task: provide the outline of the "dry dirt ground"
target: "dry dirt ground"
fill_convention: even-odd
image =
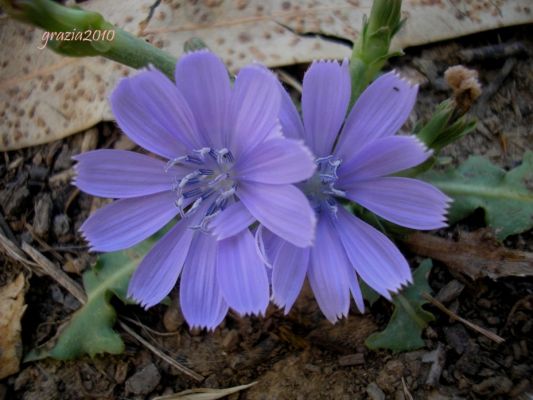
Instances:
[[[349,317],[333,327],[320,313],[310,292],[306,290],[288,316],[271,306],[264,318],[241,318],[231,313],[215,332],[190,331],[176,306],[157,306],[147,312],[137,307],[115,303],[121,317],[139,323],[128,322],[141,336],[179,362],[205,377],[203,382],[195,382],[166,363],[118,326],[126,345],[126,352],[120,356],[87,357],[67,362],[48,360],[23,364],[18,373],[0,381],[0,399],[48,400],[53,399],[145,399],[194,387],[221,388],[258,381],[252,389],[232,395],[231,399],[485,399],[532,398],[533,386],[533,278],[472,279],[436,260],[429,281],[434,293],[448,308],[469,321],[502,336],[506,342],[499,344],[453,320],[432,306],[426,306],[437,318],[424,332],[425,347],[417,351],[400,354],[365,349],[364,340],[369,334],[385,326],[391,314],[391,305],[381,299],[360,316],[353,306]],[[449,42],[407,50],[405,57],[393,60],[389,66],[410,74],[422,84],[419,100],[411,122],[427,118],[436,104],[448,95],[441,74],[449,66],[459,63],[478,69],[486,92],[474,112],[480,121],[475,132],[444,151],[451,163],[458,163],[471,154],[485,155],[503,168],[511,168],[520,163],[523,154],[533,143],[533,47],[531,27],[518,27],[476,35]],[[1,230],[17,243],[28,242],[80,283],[82,272],[94,262],[96,256],[89,254],[77,230],[88,214],[104,202],[79,192],[69,184],[72,173],[71,155],[93,148],[132,148],[112,124],[107,123],[58,142],[3,154],[0,158]],[[22,323],[24,353],[53,337],[59,327],[79,306],[78,301],[49,277],[31,275],[10,257],[0,253],[0,285],[7,283],[21,270],[28,276],[29,286],[25,299],[27,307]],[[436,234],[454,241],[464,232],[477,230],[483,226],[482,214],[475,214],[466,221]],[[509,238],[504,244],[511,249],[533,252],[533,236],[530,232]],[[284,71],[300,80],[306,66],[294,66]],[[404,249],[414,269],[423,258]],[[499,43],[505,44],[503,57],[498,48]],[[489,50],[477,51],[481,46],[490,46]]]

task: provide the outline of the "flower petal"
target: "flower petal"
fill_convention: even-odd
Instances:
[[[237,76],[234,84],[229,113],[229,120],[231,137],[226,138],[227,147],[233,152],[238,155],[254,147],[274,131],[278,122],[278,115],[280,107],[281,95],[278,88],[275,76],[265,68],[257,65],[252,65],[242,69]]]
[[[293,139],[304,139],[304,129],[301,118],[289,94],[278,80],[279,89],[281,93],[281,106],[279,114],[279,120],[285,137]]]
[[[203,147],[198,135],[198,130],[193,114],[186,101],[176,87],[164,74],[157,70],[145,70],[132,77],[122,79],[110,97],[111,108],[119,126],[134,142],[146,149],[161,156],[171,159],[190,152],[191,150]]]
[[[76,175],[74,184],[83,191],[96,196],[112,198],[124,198],[142,196],[171,190],[173,180],[177,176],[181,176],[187,172],[179,167],[173,167],[166,173],[166,163],[151,157],[130,151],[102,149],[88,152],[75,156],[74,159],[78,162],[75,167]]]
[[[237,178],[246,180],[272,184],[287,184],[300,182],[312,176],[316,168],[313,156],[307,147],[305,147],[301,141],[281,138],[267,140],[241,156],[234,167]]]
[[[112,203],[98,210],[85,221],[80,230],[91,246],[91,251],[114,251],[123,249],[133,246],[156,232],[169,222],[179,212],[174,204],[176,198],[175,193],[169,191],[146,196],[119,200]]]
[[[269,290],[269,283],[265,267],[257,253],[253,236],[248,229],[223,241],[218,242],[217,263],[217,280],[221,292],[228,305],[240,314],[263,314],[268,304],[270,295]]]
[[[340,65],[335,61],[315,61],[305,74],[303,82],[302,99],[302,111],[305,130],[305,140],[315,155],[321,157],[330,155],[335,141],[345,117],[350,98],[351,86],[348,64],[346,60]]]
[[[236,194],[255,218],[267,228],[275,234],[299,247],[306,247],[312,244],[314,236],[314,229],[316,221],[315,214],[307,199],[300,190],[291,185],[273,185],[258,183],[254,183],[240,182],[237,188]]]
[[[262,225],[259,225],[257,228],[255,233],[256,249],[263,262],[267,267],[267,274],[269,274],[270,279],[274,261],[281,247],[286,241],[271,232]]]
[[[194,236],[188,256],[185,262],[180,283],[180,304],[184,317],[191,328],[198,327],[212,330],[222,322],[228,310],[228,306],[223,298],[217,283],[216,274],[216,263],[217,241],[209,235],[199,232]]]
[[[133,274],[128,287],[128,297],[132,298],[146,308],[148,308],[160,303],[175,285],[179,276],[188,253],[191,242],[195,231],[189,228],[188,220],[181,220],[155,244],[141,262]]]
[[[350,291],[348,274],[349,268],[349,261],[333,225],[330,220],[330,217],[324,215],[319,218],[317,226],[317,245],[311,248],[311,254],[308,275],[309,282],[321,310],[328,320],[333,323],[348,314],[350,303]]]
[[[393,135],[400,129],[407,119],[415,103],[418,90],[418,85],[412,85],[394,72],[389,72],[376,79],[360,96],[347,119],[337,145],[335,153],[341,158],[349,159],[351,154],[357,153],[366,144],[381,137]]]
[[[336,186],[340,188],[353,182],[366,179],[379,177],[395,173],[418,165],[426,160],[432,153],[415,136],[388,136],[376,140],[369,143],[365,146],[356,154],[348,160],[343,160],[337,171],[339,178]]]
[[[396,224],[414,229],[427,230],[442,228],[447,226],[446,219],[446,212],[450,199],[439,190],[430,184],[415,179],[399,177],[385,177],[356,182],[345,188],[347,197],[380,216]]]
[[[194,114],[199,131],[205,142],[220,149],[223,145],[222,137],[225,131],[226,115],[231,93],[228,71],[220,58],[211,52],[202,50],[181,56],[177,65],[175,75],[176,85],[183,95]]]
[[[349,281],[350,291],[358,309],[360,313],[364,313],[365,309],[364,303],[364,299],[361,291],[356,272],[351,267],[351,271],[348,272],[348,277]]]
[[[289,312],[298,296],[300,292],[309,266],[310,250],[296,247],[288,242],[284,241],[277,252],[272,271],[272,282],[273,300],[275,304],[284,309],[285,315]]]
[[[212,220],[210,221],[208,226],[210,233],[214,235],[217,240],[223,240],[239,233],[248,228],[256,219],[252,216],[248,210],[243,204],[242,202],[235,202],[225,209]]]
[[[412,281],[409,265],[398,249],[386,236],[340,207],[337,214],[337,218],[334,223],[340,237],[343,246],[350,261],[360,277],[371,287],[386,298],[391,299],[390,292],[395,292],[403,285]]]

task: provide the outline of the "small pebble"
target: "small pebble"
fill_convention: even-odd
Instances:
[[[175,332],[183,325],[184,321],[182,314],[177,306],[173,302],[166,310],[163,316],[163,324],[167,332]]]
[[[354,353],[356,354],[352,354],[339,357],[338,362],[340,366],[342,366],[363,365],[365,362],[364,355],[360,353]]]
[[[308,363],[304,365],[304,369],[310,371],[310,372],[319,373],[321,372],[321,368],[318,366],[311,364]]]
[[[52,207],[53,207],[52,200],[50,194],[47,193],[40,197],[37,201],[34,208],[34,214],[33,229],[35,234],[40,237],[46,238],[47,235],[50,228]]]
[[[230,351],[234,350],[237,346],[240,340],[238,331],[236,330],[230,330],[224,337],[222,341],[222,346],[226,351]]]
[[[366,391],[369,396],[370,400],[385,400],[385,397],[386,398],[384,393],[374,381],[367,386]]]
[[[68,216],[64,214],[59,214],[54,217],[53,225],[53,229],[54,233],[57,237],[60,237],[67,234],[68,233],[70,228],[70,224]]]
[[[452,280],[446,284],[443,288],[442,287],[436,296],[437,300],[444,304],[446,304],[456,299],[460,295],[463,290],[465,286],[460,282],[456,280]]]
[[[145,395],[153,391],[157,386],[161,380],[161,376],[155,364],[151,363],[146,366],[127,379],[126,384],[125,382],[126,391],[133,394],[141,395]]]
[[[67,144],[63,144],[61,151],[57,157],[55,162],[54,165],[54,171],[60,171],[68,169],[72,165],[73,161],[71,158],[72,155],[70,150]]]

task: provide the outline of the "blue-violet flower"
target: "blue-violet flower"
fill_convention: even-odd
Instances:
[[[278,117],[282,97],[276,78],[264,67],[253,65],[242,68],[232,87],[226,68],[218,57],[206,50],[183,55],[176,66],[175,84],[157,70],[149,69],[121,81],[111,96],[111,108],[119,126],[135,143],[164,160],[133,152],[118,150],[99,150],[77,155],[75,184],[82,190],[92,195],[119,199],[92,214],[80,229],[94,251],[113,251],[128,248],[149,237],[179,215],[181,219],[159,240],[141,262],[130,282],[128,295],[147,308],[160,302],[175,285],[180,275],[180,303],[183,314],[190,326],[214,328],[221,322],[230,306],[240,314],[263,313],[268,305],[270,291],[267,274],[249,226],[257,220],[264,226],[297,248],[311,246],[314,236],[315,215],[306,198],[293,184],[309,178],[316,170],[312,155],[300,141],[282,137]]]
[[[445,213],[450,199],[433,186],[418,180],[390,175],[422,163],[432,154],[416,137],[395,135],[407,119],[415,103],[418,87],[410,84],[393,72],[385,74],[374,81],[362,94],[344,122],[350,98],[350,78],[347,61],[340,65],[336,62],[314,62],[304,76],[302,100],[303,123],[287,93],[281,86],[282,104],[280,119],[285,136],[304,140],[316,157],[317,170],[314,176],[299,186],[309,198],[318,218],[315,246],[308,248],[299,248],[263,229],[259,241],[264,247],[265,257],[272,266],[273,301],[288,313],[300,291],[306,275],[322,312],[332,322],[348,314],[351,292],[359,309],[363,311],[364,305],[358,281],[358,277],[386,298],[412,280],[408,263],[392,242],[380,232],[345,210],[338,198],[351,200],[387,220],[399,225],[415,229],[434,229],[446,226]]]

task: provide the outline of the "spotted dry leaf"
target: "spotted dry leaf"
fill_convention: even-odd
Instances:
[[[15,280],[4,286],[0,287],[0,380],[14,373],[18,372],[22,351],[22,346],[20,333],[21,329],[21,319],[26,307],[24,304],[24,289],[25,281],[23,273],[19,275]]]
[[[162,0],[147,19],[153,1],[103,0],[89,0],[82,3],[85,8],[100,11],[106,18],[133,33],[141,36],[177,56],[181,54],[184,42],[194,36],[202,38],[210,48],[222,56],[233,72],[254,59],[271,67],[306,62],[316,59],[348,57],[350,53],[350,42],[357,38],[363,15],[369,13],[372,0],[202,0],[198,1]],[[0,150],[14,149],[58,139],[88,127],[102,120],[111,119],[106,98],[110,88],[130,70],[102,60],[67,59],[45,51],[36,50],[42,33],[12,21],[3,21],[0,25],[0,40],[9,49],[0,53],[0,101],[1,131]],[[395,49],[422,44],[504,26],[533,22],[530,0],[473,0],[468,2],[453,0],[405,0],[403,8],[404,16],[408,17],[407,24],[394,41]]]
[[[88,128],[103,120],[112,120],[112,115],[108,107],[107,96],[119,78],[129,74],[132,69],[100,57],[88,58],[74,58],[60,56],[48,49],[39,50],[43,31],[4,17],[0,18],[0,42],[4,48],[0,52],[0,150],[10,150],[53,141]],[[135,0],[135,8],[128,7],[125,0],[119,1],[94,0],[82,3],[85,8],[101,12],[108,20],[135,34],[140,34],[140,22],[145,19],[152,1]]]

